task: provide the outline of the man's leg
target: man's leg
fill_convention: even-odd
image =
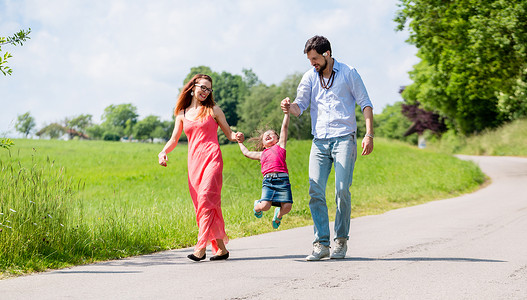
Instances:
[[[313,140],[310,156],[309,169],[310,187],[309,191],[310,199],[309,205],[314,225],[314,232],[315,238],[314,243],[319,243],[325,246],[329,247],[330,243],[330,236],[328,212],[325,195],[327,182],[332,164],[332,160],[330,156],[329,141]]]
[[[346,136],[338,139],[332,150],[332,155],[334,160],[335,174],[335,196],[336,206],[335,229],[335,238],[349,239],[351,207],[351,198],[350,187],[352,183],[353,174],[357,153],[357,146],[354,136]]]

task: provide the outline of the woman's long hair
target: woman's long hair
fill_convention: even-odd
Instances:
[[[192,97],[191,93],[197,83],[201,79],[205,79],[210,81],[212,88],[212,79],[210,76],[203,74],[197,74],[189,81],[188,81],[182,89],[182,91],[178,98],[174,112],[174,115],[176,115],[181,111],[189,107],[192,102]],[[208,115],[212,115],[212,111],[215,104],[212,93],[212,91],[205,100],[201,103],[202,107],[200,111],[197,116],[198,119],[202,119]]]

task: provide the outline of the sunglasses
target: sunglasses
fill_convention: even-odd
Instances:
[[[195,84],[195,86],[196,86],[200,87],[202,91],[212,93],[213,91],[213,89],[209,88],[204,85]]]

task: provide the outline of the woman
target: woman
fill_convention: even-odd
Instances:
[[[199,261],[206,258],[206,246],[211,243],[213,255],[209,260],[225,260],[230,256],[225,246],[228,240],[225,229],[221,208],[221,196],[223,161],[218,140],[217,131],[218,125],[230,141],[244,141],[243,133],[235,133],[231,130],[221,109],[215,104],[212,94],[212,77],[202,74],[197,74],[190,81],[186,83],[177,101],[175,112],[175,124],[172,136],[158,156],[160,165],[167,166],[167,156],[176,146],[183,130],[188,138],[188,176],[189,188],[196,214],[196,218],[199,230],[198,241],[192,254],[188,255],[189,260]]]

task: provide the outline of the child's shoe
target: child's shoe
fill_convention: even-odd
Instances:
[[[280,226],[282,218],[278,218],[279,213],[280,211],[280,207],[278,207],[275,209],[274,216],[272,221],[272,225],[274,229],[276,229]]]
[[[257,212],[253,207],[254,214],[257,218],[261,218],[263,216],[263,212],[261,211]],[[255,200],[254,205],[255,206],[261,201],[259,200]]]

